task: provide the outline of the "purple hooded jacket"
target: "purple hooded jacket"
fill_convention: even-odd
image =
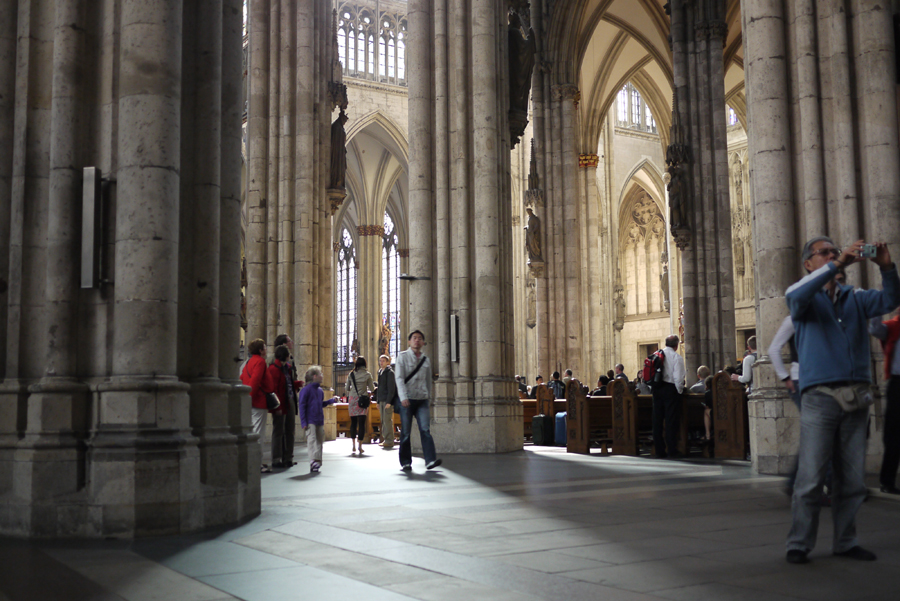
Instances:
[[[303,387],[300,393],[298,405],[298,411],[301,421],[301,425],[304,429],[309,425],[324,426],[324,415],[323,410],[324,406],[332,404],[333,400],[324,401],[324,394],[318,382],[310,382]]]

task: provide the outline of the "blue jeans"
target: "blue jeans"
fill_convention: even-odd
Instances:
[[[801,432],[799,466],[792,499],[792,526],[787,539],[787,550],[811,551],[816,543],[821,494],[829,462],[833,463],[832,511],[834,526],[833,552],[844,552],[857,545],[855,517],[867,494],[864,478],[868,409],[846,413],[832,397],[811,388],[802,393]]]
[[[413,415],[415,417],[418,425],[425,462],[429,464],[436,459],[436,453],[434,441],[430,433],[430,423],[429,400],[409,400],[409,407],[401,406],[401,436],[399,454],[400,466],[411,464],[412,458],[411,443],[410,439]]]
[[[797,407],[798,411],[802,413],[801,395],[798,380],[793,380],[794,392],[790,393],[791,398]],[[789,491],[793,492],[799,465],[799,461],[795,463],[788,479],[787,487]],[[826,470],[825,486],[831,491],[832,487],[832,471],[830,463]]]

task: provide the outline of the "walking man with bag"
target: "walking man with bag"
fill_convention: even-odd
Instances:
[[[402,470],[408,472],[412,470],[411,434],[412,418],[415,417],[418,425],[426,468],[430,470],[441,465],[442,460],[436,457],[435,445],[430,432],[430,415],[429,406],[433,391],[432,367],[429,359],[422,350],[425,344],[424,333],[415,329],[408,337],[409,349],[398,354],[396,365],[396,384],[401,406],[401,436],[399,458]]]
[[[860,261],[864,242],[859,240],[841,252],[828,237],[816,237],[803,247],[802,260],[808,275],[787,289],[786,298],[796,332],[795,338],[800,367],[799,382],[802,409],[799,466],[792,499],[792,526],[788,535],[786,559],[789,563],[804,564],[816,542],[821,494],[827,466],[833,460],[832,512],[834,525],[833,555],[872,562],[877,555],[859,546],[856,534],[855,517],[866,496],[865,475],[866,427],[873,397],[871,390],[870,346],[867,329],[867,319],[889,313],[900,303],[900,279],[886,244],[875,244],[875,256],[870,258],[881,270],[883,290],[858,290],[834,281],[839,270]]]

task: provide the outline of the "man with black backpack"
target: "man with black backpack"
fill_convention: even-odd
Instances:
[[[685,379],[685,367],[683,358],[677,353],[679,339],[677,335],[673,335],[666,338],[663,354],[662,378],[652,385],[653,409],[652,416],[653,438],[657,458],[678,457],[679,424],[681,415],[681,396],[683,391]]]
[[[429,358],[421,351],[425,344],[424,333],[415,329],[408,337],[409,349],[398,354],[396,365],[396,384],[401,406],[401,435],[399,455],[402,471],[411,472],[412,455],[410,438],[413,415],[418,425],[426,468],[430,470],[441,465],[442,460],[436,457],[435,445],[430,432],[430,415],[429,408],[433,387],[432,368]]]

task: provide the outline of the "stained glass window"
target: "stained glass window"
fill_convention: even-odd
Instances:
[[[337,267],[337,288],[336,309],[337,315],[336,324],[337,336],[335,352],[337,362],[348,362],[352,361],[351,348],[356,333],[357,305],[356,300],[357,292],[356,252],[353,239],[347,228],[343,228],[338,248]]]
[[[399,283],[400,265],[398,248],[399,240],[394,223],[387,211],[384,216],[384,231],[382,253],[382,321],[392,332],[388,353],[392,358],[396,357],[400,350],[400,312]]]

